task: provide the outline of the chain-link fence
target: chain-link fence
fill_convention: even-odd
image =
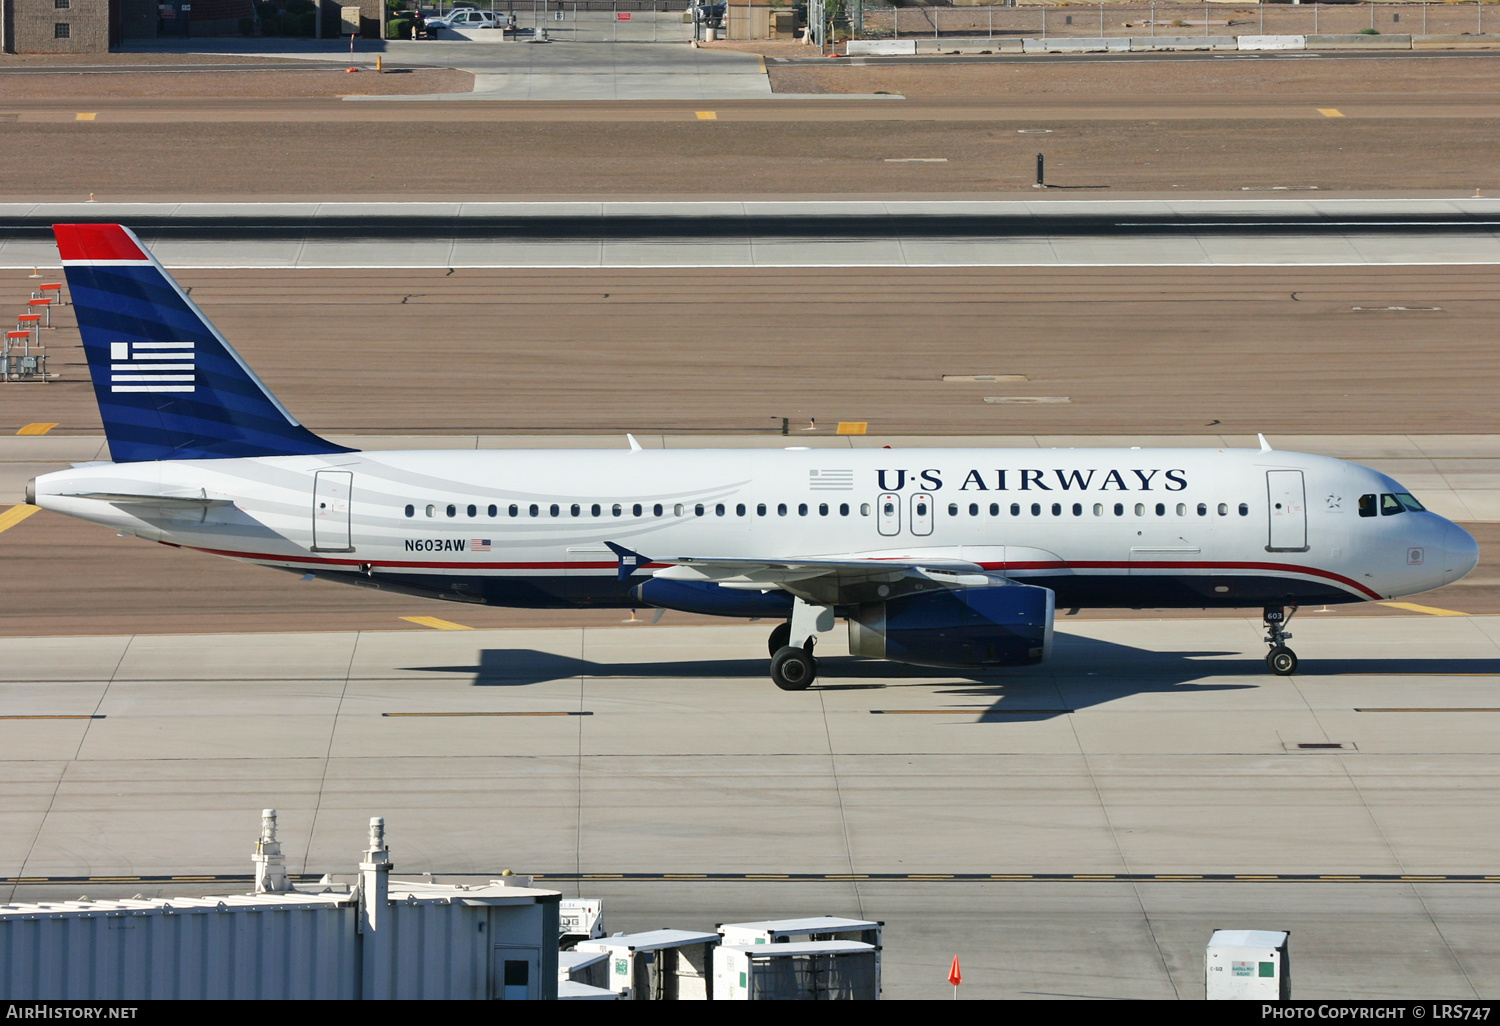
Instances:
[[[1064,7],[852,7],[851,18],[855,38],[1008,37],[1012,38],[1279,35],[1394,34],[1426,35],[1500,33],[1500,11],[1487,3],[1266,4],[1232,7],[1221,3],[1124,5],[1070,3]]]

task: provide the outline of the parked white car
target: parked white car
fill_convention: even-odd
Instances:
[[[479,29],[501,29],[514,28],[515,20],[513,15],[505,12],[493,12],[467,8],[453,10],[444,16],[427,19],[427,25],[432,28],[444,28],[468,30]]]

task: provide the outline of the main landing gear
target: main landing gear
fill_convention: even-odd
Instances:
[[[792,630],[790,620],[777,626],[771,633],[768,640],[768,647],[771,658],[770,675],[778,688],[789,691],[805,691],[817,677],[817,662],[812,653],[816,637],[809,636],[805,647],[794,647],[789,644]]]
[[[1266,642],[1270,648],[1266,660],[1271,672],[1281,676],[1289,676],[1296,672],[1298,664],[1297,656],[1284,642],[1293,636],[1284,629],[1296,611],[1298,607],[1268,607],[1263,609],[1263,620],[1267,633]]]

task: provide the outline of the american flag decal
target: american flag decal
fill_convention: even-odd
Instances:
[[[830,469],[811,469],[809,473],[809,484],[810,490],[819,491],[849,491],[854,489],[854,470]]]
[[[471,539],[470,544],[471,551],[478,552],[489,552],[491,549],[491,539]]]
[[[192,393],[195,389],[195,355],[193,342],[138,341],[136,342],[111,342],[111,393],[147,392]]]

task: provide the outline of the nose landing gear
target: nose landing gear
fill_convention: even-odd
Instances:
[[[1268,607],[1263,609],[1263,620],[1267,633],[1265,640],[1270,649],[1266,658],[1268,666],[1273,673],[1282,676],[1289,676],[1296,672],[1298,664],[1298,657],[1284,642],[1293,636],[1284,629],[1299,607]]]

